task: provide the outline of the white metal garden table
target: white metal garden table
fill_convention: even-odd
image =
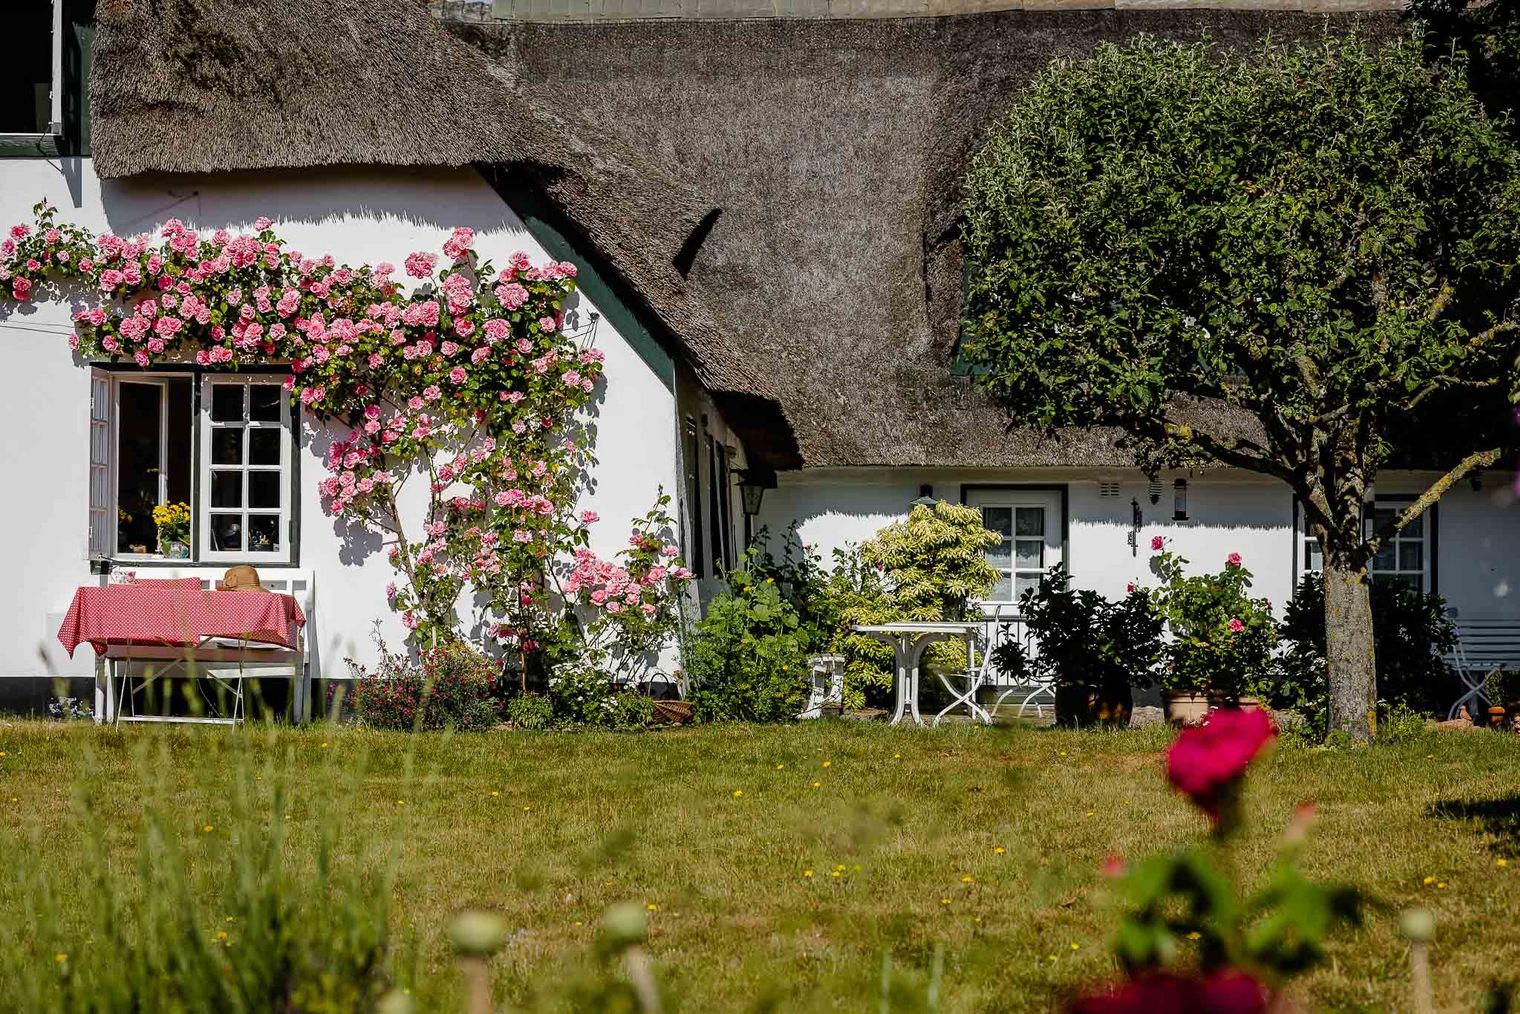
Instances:
[[[932,643],[963,637],[969,642],[979,634],[982,626],[979,622],[893,622],[889,623],[855,626],[856,631],[889,643],[894,647],[896,673],[895,684],[896,707],[888,724],[896,725],[910,715],[915,725],[925,724],[919,709],[920,665],[924,650]],[[936,722],[952,709],[963,704],[969,708],[973,717],[991,725],[991,717],[976,701],[975,696],[981,685],[980,673],[972,672],[965,693],[958,693],[952,688],[954,700],[935,717]]]

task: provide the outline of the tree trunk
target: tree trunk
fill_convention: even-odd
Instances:
[[[1370,740],[1376,733],[1376,694],[1373,633],[1368,570],[1365,563],[1354,564],[1335,553],[1325,553],[1324,587],[1330,730],[1347,733],[1357,740]]]

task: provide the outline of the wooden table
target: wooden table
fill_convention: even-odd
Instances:
[[[919,709],[920,667],[923,651],[932,643],[958,638],[970,641],[980,632],[982,624],[978,622],[904,622],[855,626],[856,631],[889,643],[894,647],[896,673],[895,682],[896,704],[889,724],[898,724],[910,715],[916,725],[925,725]],[[974,696],[979,680],[973,680],[973,685],[966,695],[959,697],[956,703],[967,702],[971,708],[974,716],[990,723],[990,719],[975,702]],[[943,711],[935,718],[943,717]]]

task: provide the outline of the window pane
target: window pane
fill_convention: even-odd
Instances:
[[[239,471],[216,471],[211,474],[210,506],[214,508],[239,508],[243,506],[243,490],[242,485],[243,473]]]
[[[192,409],[193,381],[189,378],[169,378],[167,382],[166,429],[167,444],[165,453],[167,501],[191,503],[193,447],[197,434]]]
[[[256,421],[279,421],[281,417],[281,404],[284,399],[284,391],[280,385],[264,384],[254,384],[249,387],[250,408],[249,418]]]
[[[250,515],[248,518],[249,550],[260,552],[271,552],[279,549],[279,515]]]
[[[237,465],[242,463],[242,445],[244,429],[240,428],[215,429],[212,434],[212,463]]]
[[[1318,572],[1322,570],[1322,551],[1317,539],[1306,540],[1304,553],[1305,567],[1306,572]]]
[[[982,507],[983,524],[986,528],[1006,538],[1012,534],[1012,512],[1010,508],[1004,507]]]
[[[1424,530],[1423,521],[1424,517],[1423,514],[1414,520],[1402,530],[1401,535],[1407,538],[1414,538],[1419,539],[1423,538]]]
[[[1012,579],[1007,573],[1001,573],[989,594],[989,601],[1010,601],[1012,597]]]
[[[237,514],[212,514],[211,519],[211,533],[212,549],[220,551],[237,551],[243,548],[243,533],[241,516]]]
[[[1044,565],[1044,544],[1043,539],[1017,539],[1016,566],[1021,569],[1041,570]]]
[[[239,384],[212,384],[211,389],[211,417],[213,421],[223,422],[240,421],[245,418],[243,408],[244,387]]]
[[[1005,538],[996,546],[988,550],[986,557],[989,564],[1000,569],[1008,569],[1012,564],[1012,541]]]
[[[1394,544],[1391,542],[1383,544],[1372,561],[1372,569],[1379,571],[1391,571],[1396,569],[1396,557]]]
[[[262,428],[249,430],[249,463],[256,465],[280,465],[280,448],[282,431],[277,429]]]
[[[1021,507],[1016,510],[1016,534],[1020,536],[1044,536],[1044,518],[1045,512],[1043,508],[1027,508]]]
[[[248,475],[248,506],[252,508],[269,508],[276,509],[280,507],[282,476],[280,472],[266,471],[250,471]]]
[[[1040,574],[1018,573],[1015,579],[1015,599],[1021,598],[1026,591],[1032,590],[1037,588],[1040,580]]]
[[[152,518],[152,510],[160,501],[161,432],[160,421],[162,388],[153,384],[121,383],[117,390],[119,412],[117,474],[117,549],[127,553],[157,553],[157,531]]]
[[[1416,541],[1400,541],[1398,545],[1398,570],[1405,571],[1422,572],[1424,568],[1423,553],[1423,543]]]

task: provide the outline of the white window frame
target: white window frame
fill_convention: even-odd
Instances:
[[[194,383],[194,373],[140,372],[123,371],[109,373],[110,395],[109,448],[106,468],[108,501],[106,517],[109,534],[107,545],[112,559],[127,562],[148,562],[168,559],[160,552],[133,553],[122,550],[119,544],[119,524],[117,518],[120,509],[118,471],[120,464],[121,387],[125,384],[156,387],[160,389],[158,503],[165,503],[167,496],[168,395],[169,381],[173,379],[187,379]],[[191,491],[193,496],[195,488],[194,466],[192,461]]]
[[[999,585],[1005,577],[1009,583],[1010,598],[987,597],[983,602],[996,605],[1016,604],[1019,600],[1018,579],[1020,575],[1045,574],[1064,562],[1065,550],[1063,495],[1059,489],[981,486],[968,486],[964,492],[962,501],[982,512],[989,508],[1010,510],[1010,541],[1008,567],[993,565],[999,572]],[[1036,508],[1044,511],[1043,532],[1038,536],[1021,536],[1017,534],[1017,510]],[[1018,566],[1018,546],[1020,541],[1037,541],[1040,546],[1041,563],[1038,568]]]
[[[1420,516],[1420,535],[1409,536],[1407,527],[1391,539],[1395,563],[1393,569],[1378,568],[1376,558],[1368,562],[1368,573],[1373,579],[1419,577],[1418,588],[1427,594],[1435,589],[1435,530],[1438,519],[1437,509],[1434,505]],[[1310,531],[1306,514],[1299,505],[1298,546],[1299,575],[1322,572],[1323,564],[1317,539]],[[1367,519],[1369,535],[1375,523],[1375,512],[1380,509],[1402,509],[1415,499],[1410,495],[1376,496],[1374,503],[1374,516]],[[1400,568],[1398,562],[1400,544],[1420,544],[1422,567],[1418,570]]]
[[[283,375],[264,373],[227,374],[185,370],[154,372],[91,367],[90,410],[88,556],[124,563],[192,566],[198,563],[248,563],[281,566],[296,563],[298,536],[293,520],[297,517],[296,441],[294,435],[294,412],[287,397],[280,398],[280,421],[216,424],[211,421],[211,386],[218,383],[275,385],[282,383]],[[161,390],[159,447],[160,459],[158,503],[166,500],[168,477],[165,470],[169,434],[168,387],[172,380],[189,381],[192,391],[190,503],[192,508],[191,560],[168,559],[161,552],[133,553],[123,551],[119,543],[120,400],[122,384],[153,386]],[[254,466],[247,463],[247,436],[244,440],[244,462],[237,466],[221,466],[218,470],[234,470],[244,473],[243,506],[234,511],[242,516],[246,539],[248,514],[276,516],[283,546],[274,551],[211,551],[211,443],[213,430],[230,426],[280,430],[280,458],[278,466]],[[281,501],[278,511],[247,507],[247,472],[278,472]],[[230,508],[216,513],[234,513]]]
[[[293,445],[291,408],[288,396],[280,399],[280,419],[276,421],[254,421],[247,418],[249,407],[249,384],[279,384],[280,377],[268,374],[233,374],[205,373],[200,380],[199,457],[195,478],[197,498],[198,559],[207,562],[287,563],[292,560],[294,549],[293,515],[294,501]],[[250,508],[248,504],[248,476],[255,472],[277,472],[282,478],[279,510]],[[212,421],[212,387],[219,386],[242,386],[244,393],[244,419],[236,422]],[[219,509],[211,505],[213,471],[237,471],[243,475],[242,507]],[[211,536],[212,514],[234,514],[241,515],[244,547],[238,550],[213,550]],[[280,453],[278,466],[253,465],[248,461],[249,433],[253,431],[277,429],[280,435]],[[215,431],[230,428],[243,429],[242,464],[232,466],[215,464],[212,459],[212,442]],[[249,515],[277,517],[281,547],[271,551],[258,551],[248,547]]]

